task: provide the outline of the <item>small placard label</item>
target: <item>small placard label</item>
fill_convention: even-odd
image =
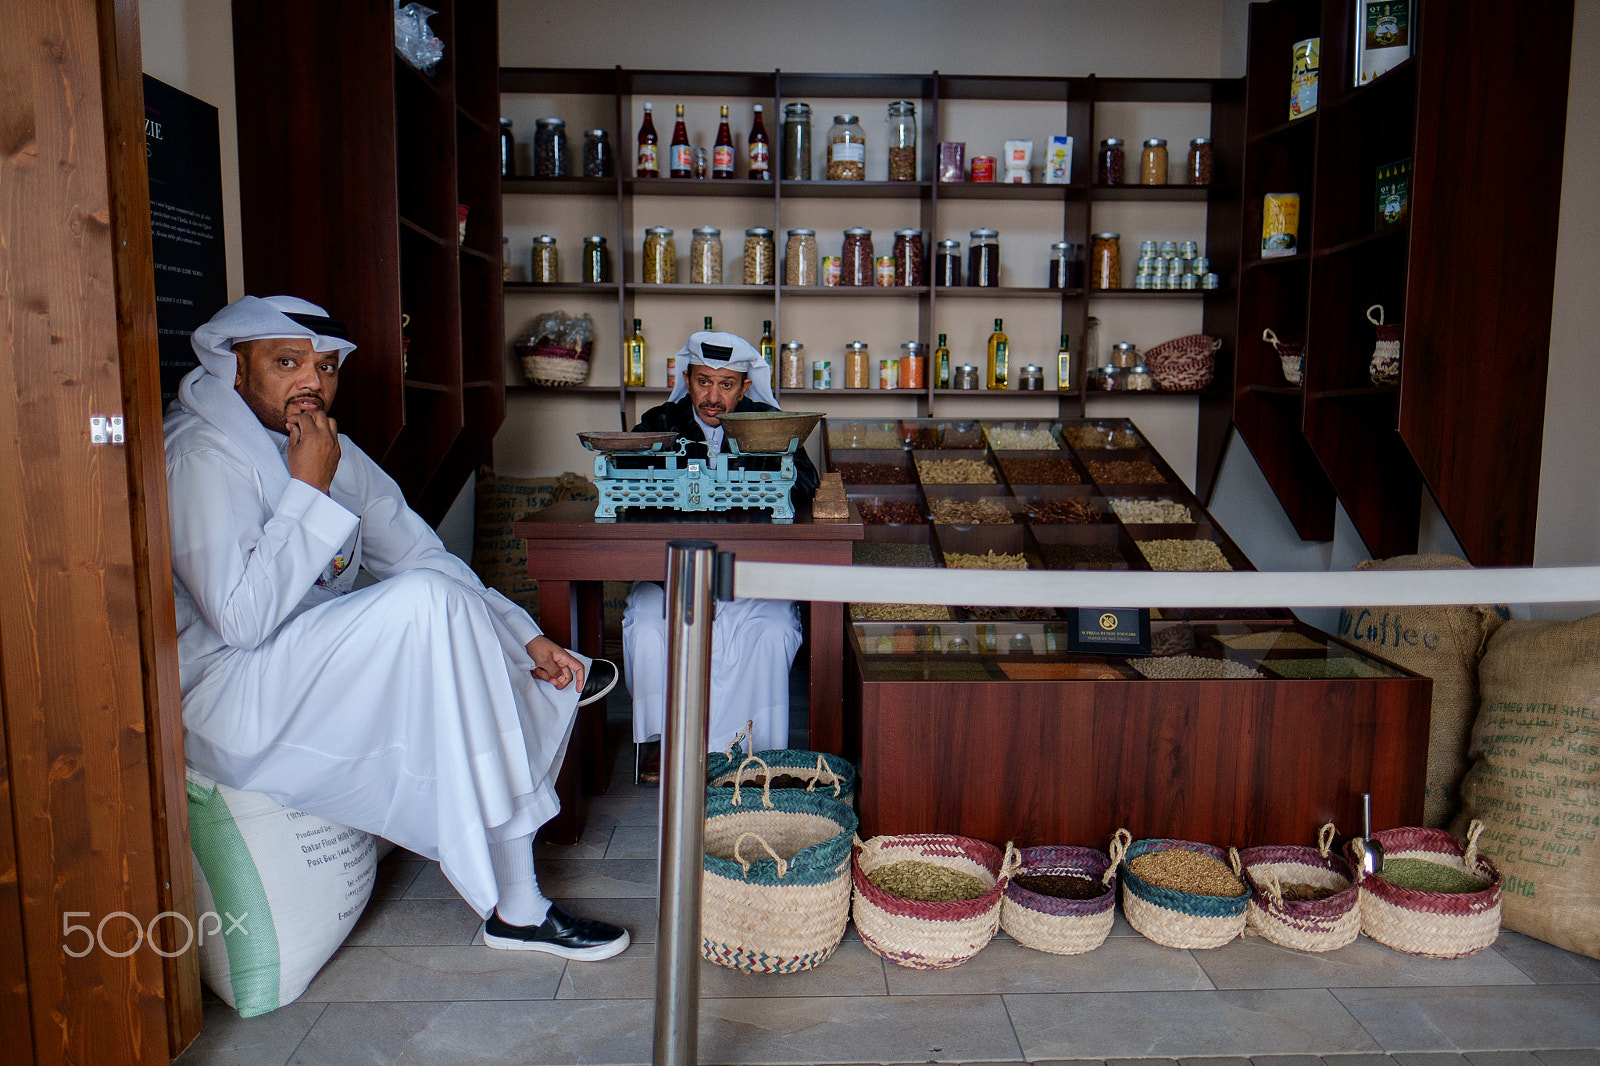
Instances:
[[[1136,655],[1148,654],[1150,642],[1149,609],[1105,608],[1082,607],[1073,610],[1074,618],[1072,627],[1069,632],[1068,651]]]

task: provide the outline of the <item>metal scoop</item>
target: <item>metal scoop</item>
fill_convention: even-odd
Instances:
[[[1362,793],[1363,817],[1363,849],[1362,866],[1364,873],[1375,875],[1381,873],[1384,865],[1384,849],[1380,842],[1371,837],[1370,794]]]

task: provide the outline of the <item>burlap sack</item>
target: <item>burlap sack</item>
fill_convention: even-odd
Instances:
[[[1490,640],[1480,667],[1481,708],[1472,733],[1470,752],[1473,763],[1462,783],[1462,809],[1454,830],[1459,836],[1472,818],[1485,823],[1478,846],[1501,870],[1504,926],[1589,957],[1600,958],[1600,744],[1600,618],[1600,613],[1575,622],[1508,622]]]
[[[1481,606],[1351,607],[1340,612],[1339,637],[1411,671],[1434,679],[1423,825],[1430,827],[1446,827],[1457,807],[1459,782],[1467,767],[1467,741],[1478,707],[1476,672],[1485,642],[1505,618],[1504,609]],[[1470,564],[1454,555],[1432,553],[1361,562],[1356,569],[1470,569]]]

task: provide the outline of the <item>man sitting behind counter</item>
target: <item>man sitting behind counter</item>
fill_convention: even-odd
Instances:
[[[747,721],[754,721],[753,750],[788,747],[789,670],[802,639],[794,602],[737,599],[717,605],[712,631],[712,667],[708,750],[724,750]],[[734,333],[698,331],[677,354],[679,378],[667,402],[645,412],[634,431],[671,431],[688,440],[687,454],[716,466],[724,441],[723,413],[780,410],[771,388],[771,368],[754,346]],[[636,582],[629,594],[623,621],[626,678],[633,702],[635,742],[642,743],[664,734],[667,674],[665,599],[663,588],[655,582]],[[796,481],[791,497],[796,506],[811,501],[819,482],[818,473],[802,447],[795,453]],[[652,757],[640,775],[645,780],[657,779],[660,759]],[[776,469],[781,459],[746,459],[752,467]]]

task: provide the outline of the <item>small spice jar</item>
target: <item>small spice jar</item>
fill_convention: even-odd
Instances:
[[[1051,256],[1049,268],[1049,287],[1053,289],[1081,289],[1081,266],[1077,257],[1076,245],[1070,242],[1057,242],[1051,245]]]
[[[1142,185],[1164,185],[1167,181],[1168,159],[1167,141],[1159,138],[1152,138],[1144,141],[1141,159],[1141,173],[1140,180]]]
[[[584,238],[582,253],[583,265],[582,272],[584,283],[609,283],[611,279],[611,268],[610,257],[605,238],[599,234]]]
[[[978,386],[978,374],[977,367],[972,364],[960,364],[955,368],[953,376],[954,388],[961,390],[976,390]]]
[[[721,284],[723,279],[723,247],[719,228],[706,226],[694,228],[690,254],[690,279],[692,284]]]
[[[1149,391],[1153,389],[1153,380],[1147,368],[1141,364],[1136,364],[1122,371],[1121,390],[1126,391]]]
[[[1120,285],[1121,270],[1120,265],[1120,234],[1108,231],[1094,234],[1091,249],[1091,288],[1102,290],[1119,289]]]
[[[819,249],[814,229],[798,228],[787,231],[785,274],[785,284],[795,286],[813,286],[818,284]]]
[[[998,287],[1000,283],[1000,249],[997,230],[982,228],[971,231],[969,248],[967,276],[969,285],[983,287]]]
[[[783,344],[780,349],[779,368],[780,389],[805,388],[805,374],[804,345],[798,341],[790,341]]]
[[[914,229],[896,230],[892,255],[893,265],[893,284],[897,286],[920,286],[925,284],[924,271],[924,257],[921,231]]]
[[[564,176],[567,170],[567,145],[564,119],[551,117],[537,120],[534,141],[535,176],[543,178]]]
[[[743,283],[747,285],[772,285],[775,278],[775,243],[772,231],[765,227],[753,227],[745,231],[743,259]]]
[[[851,341],[844,346],[844,387],[848,389],[865,389],[870,387],[870,355],[868,343],[860,341]]]
[[[860,227],[845,230],[840,260],[840,272],[839,285],[869,287],[874,285],[874,271],[875,267],[871,231]]]
[[[1214,162],[1212,138],[1202,137],[1191,140],[1189,147],[1186,168],[1187,183],[1196,186],[1207,186],[1213,183]]]
[[[613,177],[613,154],[606,129],[593,129],[585,131],[582,164],[583,177]]]
[[[1098,183],[1105,185],[1119,185],[1125,182],[1125,148],[1123,138],[1107,138],[1101,141],[1098,157]]]
[[[1041,366],[1029,364],[1022,367],[1017,387],[1019,391],[1044,391],[1043,370]]]
[[[537,283],[551,284],[559,281],[559,262],[556,238],[549,235],[541,235],[533,239],[530,274],[530,281]]]
[[[811,109],[809,104],[797,102],[785,104],[782,131],[783,170],[782,177],[786,180],[813,180]]]
[[[917,128],[914,102],[902,100],[888,104],[889,141],[888,146],[888,181],[917,181]]]
[[[962,274],[960,242],[952,238],[938,242],[935,260],[934,284],[939,286],[958,287],[962,285]]]
[[[901,356],[899,362],[899,387],[920,389],[926,386],[926,345],[913,341],[901,344]]]
[[[646,232],[642,255],[642,279],[645,284],[670,284],[676,282],[676,255],[673,231],[666,227],[650,227]]]
[[[1135,344],[1128,342],[1117,342],[1112,345],[1111,360],[1111,365],[1121,369],[1130,368],[1140,363],[1139,353]]]
[[[827,180],[865,180],[865,136],[857,116],[850,114],[835,115],[833,126],[829,129],[827,151]]]

